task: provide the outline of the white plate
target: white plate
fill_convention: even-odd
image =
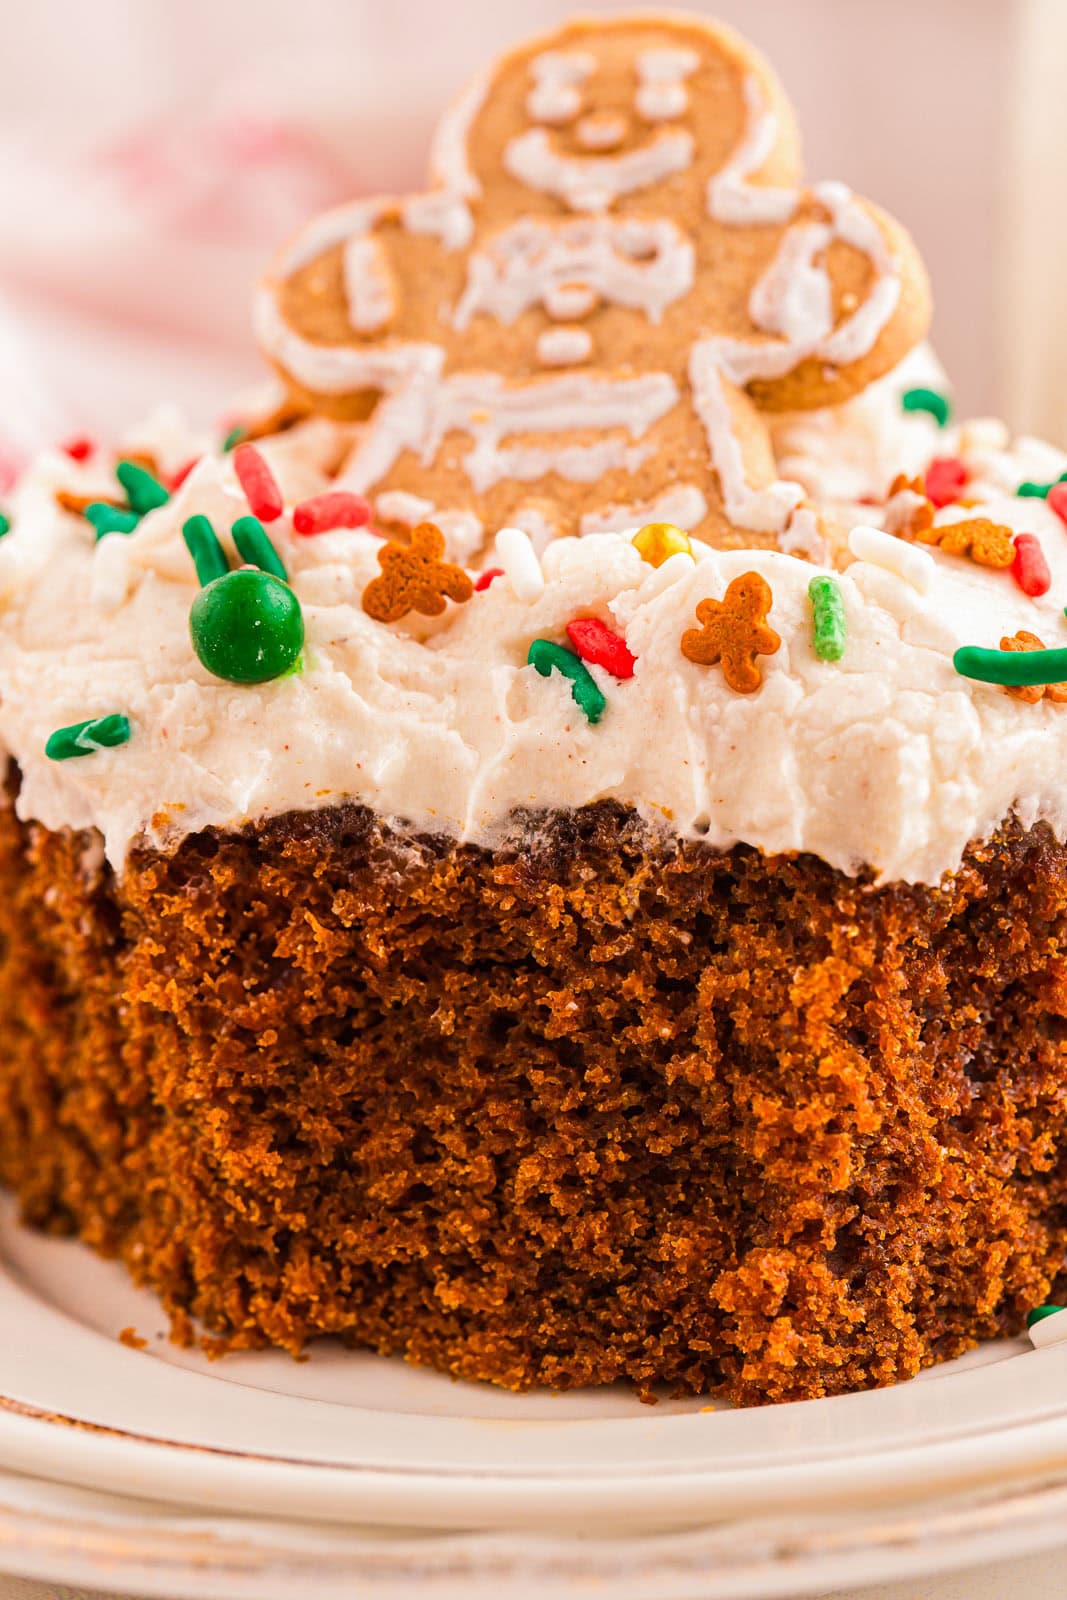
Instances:
[[[16,1226],[10,1202],[0,1203],[0,1470],[0,1566],[62,1579],[53,1539],[44,1538],[44,1555],[5,1556],[25,1542],[25,1524],[67,1527],[60,1548],[83,1549],[72,1527],[118,1517],[123,1537],[103,1542],[116,1571],[144,1593],[243,1595],[220,1580],[230,1569],[266,1600],[266,1574],[285,1568],[277,1592],[333,1595],[359,1574],[368,1593],[403,1593],[416,1558],[433,1594],[527,1595],[569,1594],[609,1575],[616,1595],[810,1594],[831,1569],[874,1578],[1067,1539],[1067,1345],[1032,1351],[1025,1340],[991,1347],[895,1389],[781,1407],[736,1411],[671,1400],[648,1408],[623,1389],[515,1396],[325,1344],[300,1364],[275,1353],[235,1356],[213,1363],[167,1344],[165,1322],[153,1297],[131,1288],[122,1270],[72,1243],[43,1239]],[[179,1584],[173,1550],[175,1533],[223,1552],[211,1587],[188,1586],[205,1568],[203,1552]],[[149,1343],[144,1352],[126,1348],[116,1336],[130,1325]],[[46,1502],[32,1511],[9,1502],[14,1486]],[[146,1550],[171,1550],[148,1570]]]

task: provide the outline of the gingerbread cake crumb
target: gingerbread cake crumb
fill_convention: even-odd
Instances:
[[[160,1294],[183,1341],[205,1333],[224,1351],[276,1346],[296,1354],[321,1333],[512,1390],[615,1382],[752,1403],[828,1395],[905,1378],[986,1338],[1020,1332],[1028,1308],[1046,1300],[1063,1261],[1067,1123],[1067,851],[1046,827],[1009,822],[936,889],[856,881],[815,860],[661,839],[620,806],[532,817],[520,845],[495,852],[392,831],[358,806],[285,815],[234,833],[193,833],[170,853],[140,851],[115,878],[88,834],[60,834],[0,814],[0,999],[7,1035],[0,1071],[0,1173],[36,1226],[77,1234]]]

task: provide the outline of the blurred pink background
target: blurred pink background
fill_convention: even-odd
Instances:
[[[220,415],[232,390],[263,376],[248,331],[248,286],[277,243],[307,215],[351,194],[420,186],[432,120],[473,66],[523,33],[551,25],[577,8],[557,0],[391,0],[182,0],[44,1],[5,16],[0,111],[0,194],[5,222],[0,250],[0,436],[19,449],[82,427],[101,433],[142,413],[160,398],[174,398],[200,422]],[[1003,410],[1018,388],[1018,335],[1012,298],[1013,162],[1019,160],[1019,67],[1039,4],[1008,0],[718,0],[691,7],[736,23],[771,56],[798,108],[812,175],[841,177],[886,205],[911,227],[931,268],[937,305],[934,338],[967,411]],[[628,9],[586,2],[585,11]]]

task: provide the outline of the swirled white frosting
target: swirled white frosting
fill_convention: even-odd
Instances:
[[[544,552],[545,590],[533,604],[519,600],[504,577],[433,622],[413,617],[386,627],[362,612],[360,594],[378,570],[379,539],[365,530],[296,537],[288,514],[271,528],[305,612],[308,645],[303,672],[255,688],[219,682],[200,665],[189,643],[188,613],[197,585],[180,526],[193,511],[208,514],[227,545],[230,523],[247,509],[228,457],[205,456],[170,504],[148,515],[135,533],[94,542],[90,526],[56,507],[54,488],[105,492],[107,473],[47,454],[27,476],[14,502],[14,529],[0,544],[0,740],[23,769],[18,811],[52,829],[98,827],[116,867],[136,840],[165,847],[190,831],[353,800],[405,825],[493,847],[510,831],[516,810],[569,808],[610,797],[632,805],[657,826],[725,849],[740,840],[768,851],[810,851],[846,872],[869,864],[883,879],[934,882],[1014,809],[1027,821],[1044,818],[1067,839],[1067,707],[1026,703],[956,675],[951,654],[961,643],[998,646],[1001,635],[1027,628],[1050,645],[1066,645],[1067,529],[1042,501],[1014,497],[1021,477],[1060,475],[1067,457],[1032,440],[1010,448],[992,428],[939,430],[930,425],[927,455],[962,451],[984,514],[1039,535],[1054,575],[1050,594],[1033,601],[1005,574],[935,552],[936,580],[923,596],[886,569],[856,561],[840,576],[849,630],[844,660],[825,664],[814,656],[808,584],[817,567],[783,553],[698,551],[653,569],[620,533],[557,541]],[[678,643],[702,597],[720,597],[733,576],[756,569],[774,591],[770,622],[783,639],[755,695],[734,694],[718,669],[691,664]],[[594,614],[624,635],[638,665],[625,683],[593,667],[608,707],[596,726],[586,720],[561,676],[542,677],[525,662],[533,638],[564,640],[567,621]],[[291,504],[324,487],[337,440],[327,423],[303,426],[263,445]],[[118,710],[130,716],[134,735],[124,747],[61,763],[45,759],[44,744],[54,727]],[[954,506],[939,521],[969,514]]]

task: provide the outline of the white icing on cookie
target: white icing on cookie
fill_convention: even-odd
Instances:
[[[719,478],[727,517],[739,527],[756,532],[779,532],[787,526],[791,513],[805,496],[800,484],[779,480],[764,487],[754,487],[749,483],[729,401],[724,385],[721,352],[722,340],[712,339],[698,342],[690,352],[689,377],[694,406],[705,430],[711,459]]]
[[[614,150],[622,143],[627,131],[627,124],[623,117],[609,113],[595,113],[582,118],[575,130],[577,141],[583,148],[596,151]]]
[[[587,329],[573,326],[563,326],[542,331],[538,337],[537,348],[538,360],[543,366],[554,367],[576,365],[588,359],[593,349],[593,338]]]
[[[344,394],[363,390],[393,391],[410,378],[426,376],[441,370],[445,352],[435,344],[414,342],[380,345],[352,346],[317,344],[303,338],[282,317],[272,285],[262,285],[253,298],[253,326],[261,347],[299,382],[314,392],[325,394]]]
[[[699,66],[699,57],[696,52],[683,48],[658,48],[639,53],[636,62],[639,81],[635,102],[639,115],[646,121],[670,120],[681,116],[689,107],[689,96],[685,81]]]
[[[363,493],[374,488],[406,450],[415,453],[425,465],[433,462],[447,434],[464,433],[474,442],[464,458],[464,470],[475,493],[482,493],[506,478],[528,483],[553,472],[574,483],[592,483],[610,470],[636,471],[648,454],[643,435],[679,401],[678,389],[669,374],[651,373],[625,379],[582,372],[510,385],[494,373],[463,373],[409,385],[380,404],[373,427],[366,432],[344,470],[340,485]],[[579,443],[568,437],[577,431],[602,433],[602,439]],[[534,435],[552,436],[543,446],[528,441]],[[524,443],[503,442],[520,435]]]
[[[473,220],[469,206],[457,195],[444,189],[410,197],[403,202],[401,212],[404,225],[411,232],[435,235],[448,250],[464,249],[469,245],[473,236]]]
[[[478,312],[509,324],[538,301],[560,320],[587,314],[598,298],[612,304],[642,311],[652,322],[659,322],[665,308],[689,292],[694,283],[694,251],[692,243],[672,220],[595,216],[558,221],[534,217],[524,218],[492,237],[469,256],[467,281],[453,317],[454,327],[464,329]]]
[[[777,116],[765,105],[762,88],[757,78],[750,74],[744,80],[743,90],[748,120],[742,140],[728,161],[708,182],[706,200],[708,213],[715,220],[726,225],[749,226],[764,224],[785,224],[795,215],[799,197],[795,190],[755,184],[749,181],[765,164],[773,152],[778,134]]]
[[[358,333],[368,334],[380,331],[394,319],[398,308],[397,287],[387,254],[380,239],[370,234],[356,234],[349,238],[344,247],[343,258],[343,273],[350,324]]]
[[[652,522],[666,522],[688,531],[696,527],[707,515],[708,507],[702,491],[694,485],[675,485],[652,500],[629,505],[614,505],[582,515],[578,531],[584,536],[601,533],[622,532]]]
[[[559,151],[544,128],[532,128],[510,140],[504,151],[504,166],[512,176],[532,189],[555,196],[576,211],[604,211],[622,196],[652,186],[691,166],[696,145],[689,130],[675,128],[658,130],[648,144],[614,155],[575,157]]]
[[[468,151],[470,130],[485,101],[491,82],[491,74],[486,72],[471,80],[437,123],[431,143],[429,165],[433,180],[442,187],[467,200],[477,200],[482,194],[481,185],[471,168]]]
[[[534,84],[527,97],[526,108],[532,120],[553,125],[565,124],[579,113],[582,103],[581,86],[596,69],[596,58],[587,52],[566,52],[548,51],[534,58],[529,65]]]

